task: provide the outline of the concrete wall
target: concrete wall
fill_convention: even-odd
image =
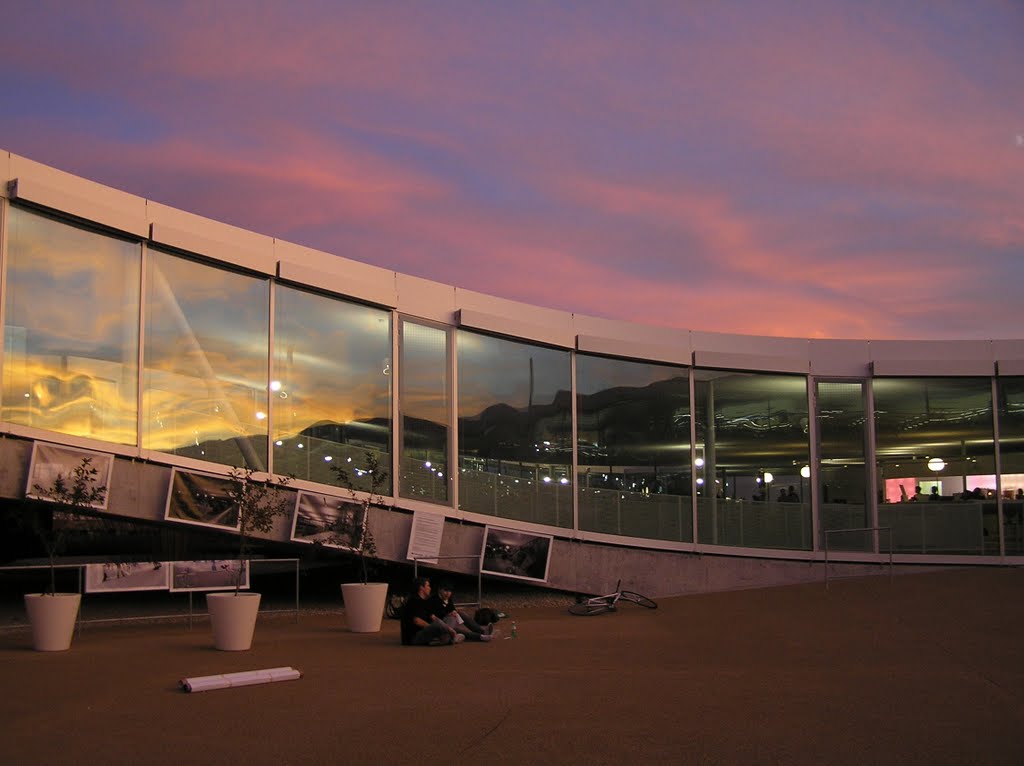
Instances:
[[[621,577],[624,586],[654,597],[824,580],[822,562],[762,559],[642,549],[577,540],[556,538],[553,543],[547,583],[542,587],[584,593],[611,592]],[[139,460],[115,458],[108,498],[108,512],[116,516],[175,525],[179,522],[163,521],[173,468]],[[441,561],[441,568],[460,573],[477,574],[477,557],[482,549],[485,525],[451,518],[445,522],[440,556],[473,556]],[[414,515],[407,511],[372,508],[370,523],[381,559],[405,563]],[[4,436],[0,440],[0,498],[24,498],[32,449],[32,441]],[[887,569],[876,564],[832,564],[831,574],[845,576],[887,573]],[[292,517],[281,517],[265,539],[287,542],[290,538]]]

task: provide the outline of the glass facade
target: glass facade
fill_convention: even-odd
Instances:
[[[813,541],[809,481],[803,469],[809,466],[809,426],[806,376],[730,372],[695,369],[696,464],[702,489],[698,499],[698,541],[715,545],[802,550],[811,549]]]
[[[143,393],[143,447],[225,465],[268,470],[267,434],[269,349],[269,280],[245,275],[152,249],[147,258],[144,330]]]
[[[1005,552],[1008,556],[1024,554],[1024,477],[1024,377],[1005,377],[999,379],[998,415],[1001,498]]]
[[[577,437],[580,529],[634,537],[691,542],[693,537],[689,372],[683,368],[578,354],[576,363],[578,428]]]
[[[895,552],[993,554],[999,553],[991,380],[987,378],[878,378],[873,381],[875,413],[878,506],[879,524],[891,529]]]
[[[401,440],[399,492],[402,497],[447,505],[450,494],[449,448],[451,384],[449,378],[449,332],[446,328],[427,325],[403,319],[400,323],[399,354]]]
[[[573,527],[572,467],[571,358],[570,352],[458,330],[458,372],[459,506],[468,511],[562,527]]]
[[[273,370],[270,391],[272,440],[275,472],[325,484],[338,483],[332,466],[344,466],[354,489],[370,491],[370,478],[361,468],[369,451],[380,467],[391,466],[391,312],[280,285],[275,289]],[[390,467],[388,481],[374,489],[390,496]]]
[[[3,357],[0,419],[8,430],[55,441],[73,437],[169,456],[167,462],[245,466],[337,488],[336,466],[347,467],[357,490],[371,487],[360,469],[369,453],[398,478],[380,489],[386,494],[456,513],[612,537],[629,544],[704,550],[757,549],[784,552],[822,550],[879,555],[898,554],[987,557],[1024,556],[1024,377],[858,377],[847,379],[659,364],[575,351],[419,319],[214,262],[218,253],[182,253],[0,200],[3,221]]]
[[[863,381],[850,382],[820,380],[815,382],[818,447],[817,474],[818,502],[823,546],[827,540],[829,549],[873,551],[875,534],[866,531],[872,525],[869,510],[869,482],[867,473],[868,421]]]
[[[6,422],[125,445],[136,445],[138,399],[139,305],[142,245],[93,232],[12,206],[8,208],[2,406],[0,417]]]

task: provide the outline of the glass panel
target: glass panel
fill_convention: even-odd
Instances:
[[[692,542],[692,513],[689,386],[689,375],[686,369],[577,354],[579,505],[580,529],[639,537]]]
[[[703,487],[715,486],[717,492],[703,491],[698,498],[699,542],[721,545],[784,549],[810,549],[812,541],[811,510],[808,480],[800,474],[803,467],[809,465],[809,427],[806,380],[804,376],[756,374],[695,370],[696,390],[695,415],[697,419],[697,475],[704,480]]]
[[[274,379],[271,384],[274,472],[326,484],[339,484],[331,465],[346,465],[354,488],[370,492],[369,478],[359,471],[368,450],[373,453],[379,465],[390,470],[391,402],[391,312],[278,285],[275,298]],[[375,490],[390,495],[390,475],[388,482]]]
[[[818,468],[820,525],[823,535],[826,530],[861,530],[872,525],[867,512],[868,486],[866,467],[867,419],[862,382],[844,382],[816,381],[817,418],[820,460]],[[834,532],[827,536],[828,547],[832,549],[869,551],[873,550],[874,535],[863,531]]]
[[[446,504],[449,498],[448,437],[450,422],[450,394],[448,378],[448,333],[446,329],[423,325],[403,320],[401,324],[400,348],[401,364],[399,369],[400,379],[401,443],[399,492],[405,497]]]
[[[1001,488],[1003,495],[1003,509],[1005,548],[1006,555],[1021,555],[1024,551],[1024,485],[1024,377],[1000,378],[998,382],[999,410],[999,444],[1001,463]]]
[[[462,330],[458,332],[460,507],[469,511],[569,528],[573,522],[571,471],[572,458],[571,421],[571,352],[500,339]]]
[[[879,525],[891,527],[894,552],[998,554],[991,385],[990,378],[878,378],[873,381],[876,430],[876,452],[878,464]],[[880,539],[885,551],[889,549],[884,537]]]
[[[121,444],[137,444],[137,373],[141,245],[81,229],[11,206],[9,212],[2,408],[1,418],[7,422]]]
[[[147,263],[143,406],[144,410],[143,434],[146,448],[223,464],[265,470],[267,465],[268,360],[269,332],[269,280],[239,274],[150,249]]]

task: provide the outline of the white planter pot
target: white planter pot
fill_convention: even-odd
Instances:
[[[38,651],[62,651],[70,649],[81,600],[81,593],[58,593],[53,595],[39,594],[28,594],[24,596],[25,604],[32,630],[33,648]]]
[[[388,587],[387,583],[346,583],[341,585],[347,625],[350,631],[364,633],[380,631],[386,602]]]
[[[226,651],[245,651],[251,648],[261,597],[260,593],[242,592],[232,592],[208,593],[206,597],[216,649]]]

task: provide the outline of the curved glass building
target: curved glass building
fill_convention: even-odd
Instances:
[[[0,485],[4,498],[23,498],[25,472],[36,441],[114,455],[109,513],[167,523],[168,478],[174,470],[223,475],[233,465],[295,478],[294,487],[310,493],[338,494],[331,466],[352,465],[357,489],[371,488],[360,466],[370,452],[389,473],[383,554],[403,560],[414,512],[443,514],[446,553],[478,551],[486,526],[551,538],[551,561],[543,580],[556,587],[585,589],[614,570],[637,569],[652,592],[679,592],[820,577],[825,558],[865,573],[884,565],[1015,564],[1024,563],[1024,340],[921,342],[756,337],[648,327],[529,306],[362,264],[229,226],[92,183],[8,153],[0,153],[3,348],[0,360],[0,428],[7,464],[24,466]]]

